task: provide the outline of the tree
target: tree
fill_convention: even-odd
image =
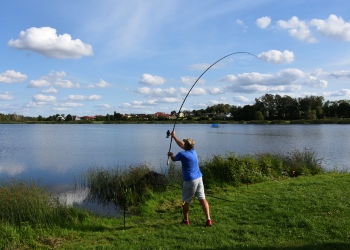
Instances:
[[[268,120],[273,120],[275,117],[275,105],[274,96],[270,94],[265,94],[265,95],[259,98],[258,99],[259,104],[257,105],[263,110],[259,110],[263,112],[264,117],[270,119]]]
[[[295,120],[300,118],[299,108],[299,104],[297,100],[296,99],[289,96],[286,96],[284,97],[285,101],[285,117],[286,119]]]
[[[119,113],[114,112],[114,119],[117,120],[121,120],[123,117],[123,115]]]
[[[338,102],[332,101],[326,101],[323,105],[323,111],[325,116],[329,118],[335,118],[337,116]]]
[[[264,117],[261,111],[256,111],[255,114],[255,120],[264,120]]]
[[[67,121],[72,121],[73,119],[71,115],[69,114],[68,114],[65,119]]]
[[[348,101],[342,100],[338,102],[339,104],[337,110],[337,116],[340,118],[348,118],[350,113],[350,105]]]

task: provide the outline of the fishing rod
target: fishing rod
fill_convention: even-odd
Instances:
[[[193,88],[203,75],[211,68],[217,63],[226,58],[232,55],[239,54],[246,54],[251,55],[257,58],[257,56],[249,52],[233,52],[235,53],[231,53],[221,58],[212,64],[199,76],[191,87],[184,99],[180,107],[176,118],[173,127],[172,132],[174,132],[176,124],[182,108],[186,100]],[[172,141],[173,137],[171,136],[169,149],[169,153],[171,151]],[[171,134],[169,130],[167,132],[167,137],[169,137],[172,133]],[[169,165],[170,156],[168,156],[167,165]]]

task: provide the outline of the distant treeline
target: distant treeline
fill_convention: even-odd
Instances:
[[[193,121],[219,120],[236,121],[289,121],[304,120],[341,119],[350,118],[350,100],[327,101],[321,96],[310,96],[295,98],[285,95],[285,96],[267,94],[255,99],[255,103],[251,105],[239,106],[224,104],[220,104],[209,106],[205,109],[189,111],[183,111],[184,116],[178,119]],[[95,116],[94,121],[107,122],[145,121],[164,121],[168,119],[164,116],[160,116],[131,114],[127,115],[115,112],[112,114],[100,115]],[[15,122],[34,122],[53,123],[57,122],[57,117],[61,116],[65,118],[65,122],[71,122],[75,120],[75,116],[60,114],[56,114],[45,118],[40,115],[37,117],[27,117],[15,114],[0,114],[0,122],[4,123]],[[87,120],[82,117],[79,123],[86,123],[91,121]],[[176,111],[172,111],[171,114],[176,114]]]
[[[197,114],[210,113],[224,113],[229,112],[231,115],[231,119],[238,121],[242,120],[246,121],[257,120],[271,120],[269,121],[278,120],[306,120],[344,118],[350,118],[350,100],[328,101],[324,101],[324,97],[320,96],[308,96],[301,98],[293,98],[287,95],[283,96],[277,95],[265,94],[264,96],[255,99],[255,103],[252,105],[246,105],[242,107],[238,107],[233,105],[224,104],[220,104],[209,107],[205,110],[200,110],[193,113]]]

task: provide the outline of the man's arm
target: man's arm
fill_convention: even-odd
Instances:
[[[172,133],[172,136],[177,144],[180,148],[185,149],[183,141],[179,140],[176,136],[176,134],[174,130]]]

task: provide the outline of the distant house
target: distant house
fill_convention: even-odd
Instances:
[[[155,118],[160,117],[164,117],[166,119],[170,119],[170,115],[163,112],[157,112],[153,115],[151,115]]]
[[[146,114],[140,114],[137,116],[141,119],[143,119],[147,120],[148,118]]]
[[[224,113],[220,114],[216,114],[215,116],[221,119],[227,119],[231,118],[231,113],[222,114]]]
[[[66,119],[62,116],[60,115],[56,117],[56,121],[63,121]]]
[[[165,113],[163,112],[156,112],[155,115],[156,117],[163,116],[164,116]]]
[[[95,116],[84,116],[83,118],[86,120],[91,121],[95,120]]]

